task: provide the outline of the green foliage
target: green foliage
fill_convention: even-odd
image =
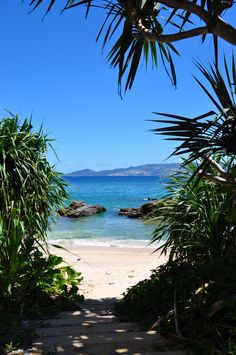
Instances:
[[[195,174],[196,167],[192,164],[187,165],[185,163],[181,171],[171,178],[168,186],[171,194],[165,198],[164,205],[157,205],[155,220],[157,224],[157,227],[153,234],[153,238],[152,242],[164,241],[164,245],[159,248],[165,253],[170,252],[170,259],[179,258],[177,259],[193,262],[204,259],[225,257],[231,254],[235,243],[235,225],[232,214],[236,212],[234,204],[235,198],[231,191],[227,192],[213,182],[205,179],[200,179]]]
[[[13,115],[0,121],[0,323],[1,327],[0,342],[0,352],[6,343],[15,344],[23,339],[22,332],[24,328],[21,323],[22,319],[36,317],[44,313],[48,315],[53,311],[69,305],[74,300],[82,301],[83,297],[78,294],[78,286],[82,279],[81,274],[68,266],[63,266],[63,259],[49,253],[47,245],[47,232],[50,228],[50,223],[53,219],[53,214],[61,205],[63,201],[67,197],[64,180],[47,161],[46,157],[47,147],[50,141],[40,128],[39,132],[33,132],[31,120],[25,119],[21,124],[18,117]]]
[[[150,279],[142,281],[127,291],[122,300],[117,303],[116,308],[117,315],[122,319],[139,321],[145,327],[158,329],[162,334],[170,334],[184,342],[190,349],[190,353],[217,354],[234,354],[236,339],[236,264],[235,233],[235,196],[231,189],[228,191],[212,182],[198,177],[195,173],[196,167],[192,164],[184,165],[183,169],[171,179],[169,186],[170,193],[155,210],[157,226],[153,238],[153,242],[165,241],[163,246],[157,248],[169,254],[169,261],[164,265],[153,271]],[[231,168],[230,160],[223,161],[215,157],[216,161],[222,165],[229,172]],[[209,166],[207,171],[211,172]]]
[[[163,292],[166,300],[174,292],[174,307],[163,315],[159,309],[155,312],[157,316],[156,326],[167,331],[175,332],[177,336],[182,338],[194,348],[193,353],[216,354],[235,354],[236,334],[236,315],[235,311],[236,301],[235,258],[236,254],[235,243],[236,237],[235,152],[236,133],[235,128],[236,107],[235,102],[235,61],[233,56],[230,70],[225,58],[224,65],[225,72],[223,76],[215,63],[208,71],[201,65],[197,64],[200,71],[210,85],[213,93],[204,86],[200,81],[196,79],[217,110],[208,112],[192,119],[172,114],[161,114],[165,119],[155,121],[170,125],[163,128],[158,128],[154,131],[168,136],[172,140],[176,140],[180,142],[173,154],[189,154],[182,165],[183,170],[170,180],[170,194],[166,199],[164,206],[157,207],[156,216],[158,226],[154,233],[153,241],[160,241],[166,238],[163,248],[164,253],[170,252],[168,264],[172,271],[171,281],[164,291],[160,289],[164,281],[156,284],[156,293]],[[148,284],[141,297],[150,298]],[[189,272],[182,271],[179,276],[177,271],[181,269],[185,264]],[[169,270],[164,270],[164,279],[169,277]],[[136,298],[138,292],[134,289]],[[158,276],[162,270],[158,270]],[[133,308],[129,303],[128,307]]]
[[[138,321],[146,328],[157,329],[161,334],[165,335],[169,334],[182,341],[184,340],[190,353],[199,354],[200,350],[202,354],[234,354],[236,339],[236,302],[235,298],[236,286],[236,278],[235,273],[236,263],[235,258],[229,259],[215,259],[208,263],[203,262],[197,265],[193,265],[188,262],[183,262],[173,261],[161,266],[156,270],[153,271],[150,278],[140,282],[128,290],[122,299],[116,305],[116,315],[122,320],[131,320]]]
[[[99,38],[107,23],[109,18],[112,18],[105,32],[103,46],[116,34],[118,28],[122,25],[121,33],[109,53],[107,58],[113,68],[118,68],[118,86],[121,91],[122,78],[127,74],[125,90],[131,89],[141,60],[143,55],[147,66],[149,59],[154,67],[158,66],[159,57],[173,84],[176,85],[176,75],[171,53],[180,54],[171,43],[161,43],[153,41],[148,41],[137,27],[137,23],[141,21],[149,31],[153,31],[157,34],[161,34],[164,30],[160,21],[162,8],[156,2],[150,1],[137,1],[133,2],[127,1],[120,1],[119,3],[109,2],[106,6],[106,11],[109,13],[104,22],[97,38]]]
[[[69,267],[61,267],[62,259],[48,253],[46,237],[54,211],[58,209],[63,201],[67,196],[65,189],[65,182],[52,166],[47,162],[46,157],[47,146],[51,142],[40,128],[39,132],[33,132],[31,121],[26,119],[20,124],[18,116],[13,116],[0,121],[0,288],[1,302],[24,302],[26,296],[35,295],[42,293],[60,295],[70,298],[75,297],[78,290],[77,286],[81,279],[81,275]]]
[[[210,85],[214,95],[200,81],[196,79],[217,110],[212,110],[197,117],[191,118],[172,114],[158,113],[165,118],[155,122],[168,123],[168,127],[154,129],[155,133],[168,135],[169,139],[181,142],[173,154],[190,154],[183,165],[190,171],[172,179],[172,194],[166,198],[164,206],[158,205],[156,218],[158,225],[152,241],[159,241],[167,237],[163,248],[164,252],[170,251],[169,262],[152,273],[151,278],[140,283],[129,290],[117,305],[117,313],[123,318],[133,319],[166,332],[171,332],[191,344],[191,349],[197,354],[236,354],[236,304],[235,297],[236,293],[235,230],[236,225],[235,198],[235,159],[236,149],[235,100],[236,74],[234,56],[230,71],[225,59],[225,76],[220,73],[218,63],[218,51],[217,36],[221,37],[230,43],[235,44],[235,29],[220,19],[226,11],[234,5],[234,1],[215,0],[165,1],[140,0],[130,1],[74,1],[68,0],[63,10],[86,4],[88,14],[90,6],[99,7],[105,11],[106,17],[99,33],[97,39],[104,33],[103,45],[115,38],[115,42],[107,56],[112,68],[118,68],[118,85],[121,93],[121,81],[126,76],[125,90],[132,87],[143,54],[147,66],[150,59],[155,68],[159,62],[159,56],[174,85],[176,84],[176,75],[171,52],[178,53],[171,42],[201,34],[203,43],[208,33],[214,34],[215,64],[208,70],[198,63],[197,67]],[[193,14],[204,22],[204,27],[196,27],[190,19]],[[34,9],[45,1],[31,0],[30,5]],[[50,0],[47,13],[57,1]],[[198,166],[190,165],[194,160]]]
[[[192,0],[184,2],[147,0],[134,0],[130,1],[114,0],[82,0],[84,1],[65,0],[61,9],[62,12],[69,9],[77,7],[86,7],[86,17],[91,7],[102,9],[105,15],[105,19],[98,34],[97,39],[104,33],[103,46],[114,39],[113,43],[107,57],[111,67],[118,69],[118,85],[120,93],[122,79],[126,76],[126,81],[125,90],[131,89],[139,66],[143,56],[147,66],[149,60],[155,68],[160,61],[171,80],[174,86],[177,80],[172,54],[179,54],[172,42],[193,37],[197,35],[202,36],[202,42],[204,42],[207,34],[214,34],[214,47],[216,62],[218,61],[218,48],[217,39],[219,35],[231,43],[235,44],[235,40],[230,36],[231,32],[233,37],[234,29],[229,24],[227,29],[218,29],[217,20],[222,25],[219,15],[223,15],[230,8],[235,5],[233,1],[217,0]],[[59,3],[59,1],[53,0],[46,1],[42,0],[29,0],[29,6],[34,10],[43,3],[47,4],[45,16],[50,11],[55,4]],[[192,16],[197,17],[204,22],[204,27],[197,27],[191,19]],[[225,36],[228,31],[229,36]]]
[[[82,280],[81,273],[77,272],[69,266],[60,266],[63,262],[63,258],[50,254],[47,259],[48,260],[44,260],[45,265],[43,265],[43,270],[44,270],[42,279],[39,286],[50,293],[56,294],[56,295],[65,297],[72,300],[83,300],[83,296],[78,296],[78,285]]]
[[[176,75],[172,57],[172,53],[179,54],[175,48],[170,42],[164,43],[152,41],[148,41],[139,30],[137,26],[138,21],[142,21],[147,29],[156,34],[162,34],[165,25],[169,23],[173,24],[173,16],[180,20],[180,24],[174,24],[179,30],[187,22],[191,22],[187,17],[177,14],[173,11],[172,16],[167,12],[165,6],[161,6],[157,1],[98,1],[96,3],[89,0],[76,2],[76,1],[66,1],[62,11],[83,5],[87,7],[86,16],[91,6],[103,9],[105,13],[105,19],[98,34],[97,41],[104,31],[103,47],[113,38],[115,38],[115,42],[110,50],[108,54],[107,59],[111,67],[118,68],[118,87],[121,95],[121,85],[123,77],[126,75],[126,81],[125,90],[130,89],[131,90],[142,56],[147,64],[150,59],[153,67],[157,67],[158,61],[162,62],[165,70],[174,85],[176,85]],[[40,5],[43,1],[38,2],[34,0],[29,3],[33,10]],[[56,1],[51,1],[46,11],[46,15],[50,10]],[[161,14],[166,13],[167,18]]]
[[[154,133],[167,135],[169,139],[183,142],[177,147],[173,153],[177,155],[189,154],[188,159],[189,162],[214,154],[221,154],[221,156],[228,156],[234,158],[236,153],[236,127],[235,123],[236,115],[236,69],[234,55],[232,55],[232,60],[229,65],[224,57],[224,75],[220,72],[216,64],[207,69],[198,63],[197,66],[200,72],[210,86],[210,91],[200,80],[195,78],[209,99],[211,104],[216,107],[216,111],[212,110],[194,118],[185,117],[173,114],[155,113],[168,118],[161,120],[155,120],[152,122],[166,123],[170,126],[153,129]]]
[[[178,264],[174,262],[169,262],[168,264],[161,266],[156,270],[153,271],[150,278],[139,282],[139,283],[129,289],[122,300],[117,302],[116,306],[116,310],[120,317],[130,319],[141,322],[145,326],[150,326],[157,321],[158,317],[160,318],[166,315],[171,310],[173,310],[174,294],[177,291],[178,299],[178,303],[181,304],[184,300],[190,298],[192,289],[200,283],[200,281],[196,275],[196,279],[191,279],[192,283],[188,282],[188,288],[185,284],[186,276],[195,275],[194,270],[190,269],[187,263]]]

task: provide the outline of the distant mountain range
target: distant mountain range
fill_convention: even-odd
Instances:
[[[73,176],[77,177],[88,176],[150,176],[167,177],[169,176],[177,170],[178,170],[179,166],[178,164],[173,163],[171,164],[149,164],[133,167],[123,168],[110,170],[96,171],[88,169],[80,170],[76,171],[66,174],[63,175],[67,176]]]

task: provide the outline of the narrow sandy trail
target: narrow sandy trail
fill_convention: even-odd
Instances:
[[[175,344],[164,339],[154,331],[141,331],[136,323],[121,323],[116,320],[111,309],[111,303],[115,299],[105,299],[103,300],[88,300],[80,311],[68,312],[64,312],[60,314],[54,319],[41,322],[41,325],[36,330],[37,337],[34,342],[33,347],[38,349],[38,354],[60,354],[71,355],[78,354],[102,355],[125,354],[134,354],[139,355],[143,354],[176,355],[183,355],[181,351],[174,350]]]
[[[77,248],[71,244],[64,246],[73,251],[73,255],[61,250],[56,253],[63,256],[69,264],[82,272],[84,276],[84,280],[81,286],[81,290],[85,295],[85,303],[78,306],[78,311],[61,312],[56,318],[40,322],[35,332],[36,336],[34,340],[33,347],[38,349],[37,354],[63,354],[67,355],[82,354],[101,355],[124,354],[152,354],[179,355],[184,353],[173,349],[173,344],[161,337],[154,331],[142,331],[136,323],[119,323],[112,312],[112,305],[128,287],[149,276],[152,270],[165,261],[164,257],[158,258],[158,254],[151,254],[151,249],[129,248],[116,248],[92,247]]]

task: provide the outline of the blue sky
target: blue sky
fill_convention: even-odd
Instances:
[[[18,0],[1,1],[0,8],[0,22],[1,44],[0,69],[1,84],[0,89],[0,109],[2,118],[7,116],[6,109],[23,117],[33,115],[33,123],[36,128],[43,124],[45,132],[51,132],[50,136],[56,139],[54,145],[61,162],[57,163],[59,171],[66,172],[88,168],[98,170],[150,163],[163,163],[175,146],[149,131],[157,125],[148,121],[156,118],[152,111],[169,112],[191,116],[200,114],[211,108],[207,99],[193,79],[191,74],[196,72],[192,59],[198,59],[204,62],[212,57],[211,39],[202,47],[200,38],[192,39],[177,43],[176,47],[182,53],[181,58],[176,58],[176,66],[178,77],[177,89],[173,88],[162,68],[147,71],[144,64],[139,69],[133,89],[125,94],[122,101],[117,92],[117,72],[106,63],[106,51],[101,54],[101,43],[94,42],[102,21],[102,15],[95,8],[85,22],[83,10],[73,9],[60,16],[56,8],[42,22],[43,8],[28,15],[27,1],[23,4]],[[231,47],[226,43],[221,42],[221,49],[230,54]],[[50,152],[48,156],[51,163],[57,162],[54,155]],[[236,16],[234,8],[228,16],[232,19]],[[173,156],[169,162],[176,161]]]

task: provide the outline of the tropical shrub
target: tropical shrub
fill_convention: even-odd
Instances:
[[[211,67],[209,71],[199,65],[200,70],[213,90],[213,94],[198,81],[203,89],[218,110],[213,110],[194,118],[189,118],[171,114],[160,114],[166,118],[157,122],[168,123],[168,127],[154,129],[155,133],[161,133],[181,142],[173,154],[188,154],[182,165],[182,170],[171,179],[169,187],[170,193],[164,200],[164,205],[157,205],[156,216],[157,227],[153,235],[153,242],[164,241],[164,245],[157,249],[169,254],[169,260],[166,265],[160,267],[152,273],[150,279],[141,282],[127,291],[123,298],[116,306],[117,314],[121,317],[137,320],[149,327],[155,328],[164,333],[169,333],[191,345],[188,352],[199,354],[235,354],[236,345],[236,272],[236,211],[235,134],[236,130],[235,120],[236,116],[235,95],[236,74],[234,57],[233,56],[230,71],[225,60],[225,79],[216,65]]]
[[[166,239],[163,246],[157,248],[169,254],[169,261],[152,272],[151,277],[128,289],[121,301],[116,304],[116,313],[121,320],[136,320],[146,328],[153,328],[164,334],[168,334],[175,338],[186,342],[189,352],[199,354],[200,350],[203,354],[229,354],[228,349],[234,349],[236,338],[236,314],[235,310],[236,302],[236,253],[234,245],[235,229],[231,211],[231,192],[226,191],[211,181],[200,179],[197,175],[193,176],[196,169],[193,164],[188,164],[172,178],[169,185],[170,194],[163,200],[163,204],[157,205],[156,216],[157,227],[154,232],[153,241],[157,242]]]
[[[12,116],[0,121],[0,292],[1,302],[23,302],[33,296],[35,302],[40,293],[60,295],[67,297],[76,297],[81,275],[69,267],[61,267],[62,259],[49,253],[47,243],[47,232],[50,227],[50,222],[54,213],[67,195],[65,188],[65,183],[62,178],[48,162],[46,158],[47,147],[50,141],[41,128],[38,133],[33,131],[31,120],[25,119],[21,124],[18,116]]]
[[[116,315],[123,320],[132,320],[139,321],[143,327],[157,330],[163,335],[168,335],[181,342],[185,341],[187,353],[194,354],[234,354],[236,338],[236,302],[235,298],[236,288],[236,276],[235,271],[236,265],[235,258],[229,259],[211,260],[211,262],[200,265],[192,264],[188,262],[173,261],[161,266],[152,272],[151,277],[140,282],[136,285],[127,290],[122,299],[116,303]]]
[[[210,258],[217,258],[226,257],[235,252],[234,245],[236,228],[233,218],[232,195],[231,191],[227,191],[213,182],[205,179],[201,179],[195,174],[196,166],[190,162],[187,166],[185,162],[181,171],[171,178],[168,186],[170,193],[164,200],[164,204],[156,207],[156,215],[155,219],[157,227],[153,234],[152,242],[158,242],[164,240],[164,244],[159,248],[165,253],[169,253],[170,260],[176,259],[191,262],[199,263]],[[212,171],[209,167],[207,171]],[[224,162],[224,166],[228,165]]]

